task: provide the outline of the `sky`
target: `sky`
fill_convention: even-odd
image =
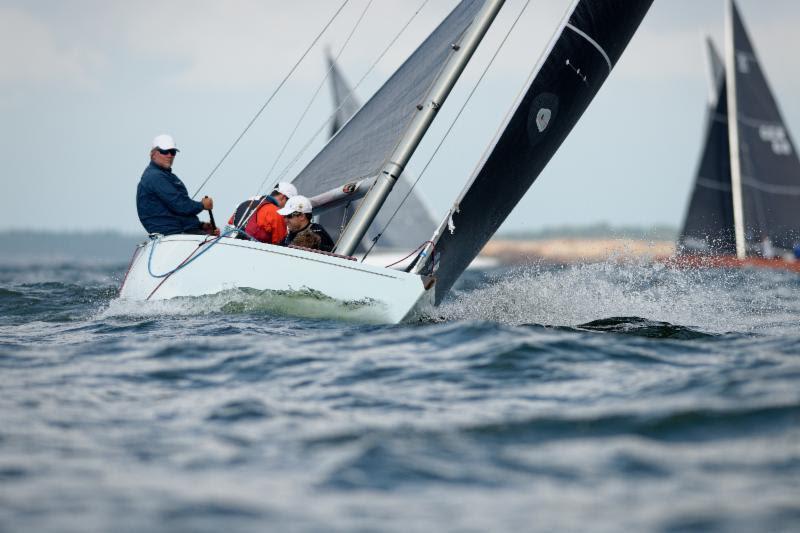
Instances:
[[[194,193],[343,1],[339,0],[238,0],[114,1],[0,0],[0,181],[0,227],[58,231],[116,230],[127,233],[143,233],[135,208],[135,193],[154,135],[170,132],[181,150],[172,169]],[[657,0],[610,77],[564,144],[499,231],[534,231],[553,226],[602,223],[645,226],[682,224],[701,147],[708,88],[704,35],[723,47],[724,0]],[[423,0],[351,0],[201,192],[214,197],[216,219],[226,219],[240,201],[257,193],[264,179],[292,178],[323,144],[323,136],[314,137],[333,109],[327,86],[312,100],[325,75],[324,50],[341,51],[339,64],[352,85],[361,79],[401,26],[420,6]],[[444,215],[474,168],[570,4],[570,0],[532,0],[427,171],[422,170],[525,1],[509,0],[408,168],[412,175],[421,177],[417,188],[438,220]],[[796,52],[800,47],[800,3],[795,0],[738,0],[739,8],[790,131],[800,129],[800,62]],[[453,0],[429,0],[391,49],[355,90],[364,102],[457,2]],[[312,105],[282,158],[277,157],[308,103]],[[345,40],[362,12],[364,17],[350,42]]]

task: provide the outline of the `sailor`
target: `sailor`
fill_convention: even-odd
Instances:
[[[297,195],[297,189],[291,183],[281,182],[276,184],[270,195],[251,198],[241,203],[228,221],[228,225],[242,228],[247,235],[258,241],[271,244],[282,244],[287,234],[286,221],[278,212],[287,202],[291,198]],[[247,237],[240,234],[238,238],[246,239]]]
[[[171,135],[162,134],[154,138],[150,153],[150,162],[142,174],[137,190],[137,210],[139,218],[146,231],[166,235],[183,233],[219,235],[219,229],[213,230],[209,223],[202,223],[197,216],[201,211],[213,209],[213,200],[209,197],[205,197],[200,201],[195,201],[190,198],[184,183],[171,171],[178,150]]]
[[[298,195],[291,198],[282,209],[277,212],[285,217],[289,232],[283,244],[297,246],[329,252],[333,249],[334,243],[327,231],[320,225],[311,221],[312,215],[312,205],[309,199],[303,196]]]

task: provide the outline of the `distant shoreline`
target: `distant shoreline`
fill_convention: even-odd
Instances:
[[[634,257],[647,258],[669,256],[674,252],[677,230],[663,225],[648,229],[633,227],[615,227],[605,224],[587,226],[568,226],[529,232],[509,232],[496,235],[482,250],[481,256],[495,258],[505,263],[516,263],[535,260],[558,263],[591,262]],[[118,232],[113,230],[87,231],[6,230],[0,232],[0,254],[6,259],[14,260],[67,259],[78,259],[112,261],[127,261],[136,245],[146,240],[147,236],[143,231],[139,234]]]

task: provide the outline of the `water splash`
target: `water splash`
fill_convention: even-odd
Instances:
[[[456,294],[439,309],[445,319],[464,320],[484,320],[508,324],[532,323],[559,326],[574,326],[612,317],[637,317],[695,328],[708,332],[751,331],[768,326],[779,313],[790,319],[797,311],[797,303],[783,296],[788,274],[768,271],[708,269],[698,270],[680,270],[658,263],[607,262],[554,267],[531,265],[517,268],[495,276],[486,284],[476,289]],[[746,285],[750,290],[739,290]]]

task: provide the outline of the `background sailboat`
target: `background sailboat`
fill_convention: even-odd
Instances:
[[[791,258],[792,251],[800,242],[800,164],[795,147],[735,3],[729,0],[726,29],[725,77],[712,73],[717,89],[716,98],[707,120],[705,143],[680,240],[684,253],[717,256],[735,256],[741,260],[751,257],[771,258],[776,255]],[[711,45],[712,65],[718,63]],[[712,67],[712,71],[718,73],[720,67]]]

